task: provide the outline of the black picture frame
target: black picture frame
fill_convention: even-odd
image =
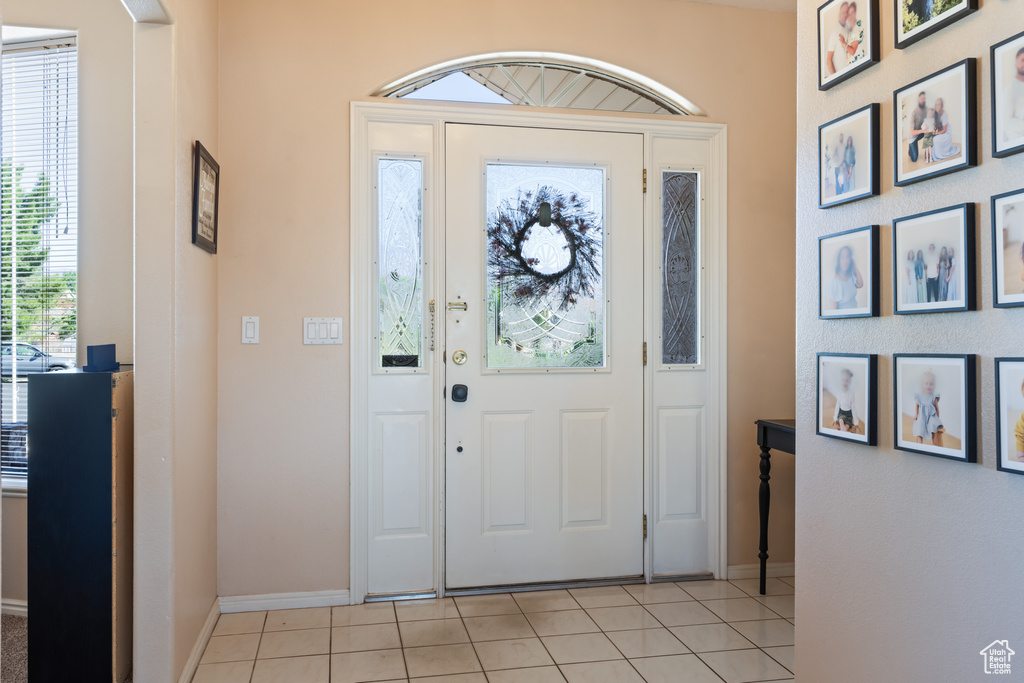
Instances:
[[[968,58],[930,74],[893,92],[893,119],[894,185],[904,186],[976,166],[978,162],[978,136],[977,59]],[[949,86],[941,81],[958,75],[962,78],[958,94],[961,105],[956,113],[965,130],[957,162],[955,156],[936,162],[924,162],[934,165],[934,170],[925,172],[927,168],[903,173],[903,128],[904,108],[900,98],[915,99],[922,92],[927,93],[927,87],[941,87],[945,90]],[[920,141],[907,138],[909,163],[917,164],[908,146],[918,144],[918,160],[924,152],[921,148]],[[953,108],[945,110],[947,96],[942,96],[945,111],[952,112]]]
[[[894,33],[896,49],[903,49],[927,37],[978,10],[978,0],[963,0],[961,5],[948,11],[942,15],[928,19],[910,32],[904,33],[902,29],[904,23],[903,0],[894,0]],[[916,4],[923,4],[921,0],[910,0]]]
[[[880,313],[880,229],[878,225],[871,225],[818,237],[818,285],[819,319],[834,319],[872,317],[878,317]],[[825,309],[826,265],[825,252],[829,242],[851,242],[853,237],[862,235],[868,242],[861,251],[868,255],[867,275],[861,269],[861,278],[869,288],[866,294],[866,306],[854,309],[849,313],[828,313],[829,310],[843,310],[841,309]],[[840,249],[849,245],[844,244]]]
[[[1003,389],[1007,389],[1007,394],[1018,391],[1024,392],[1022,385],[1024,378],[1024,357],[997,357],[994,362],[995,366],[995,397],[996,419],[996,460],[997,470],[1020,475],[1024,475],[1024,462],[1010,462],[1009,457],[1011,450],[1016,453],[1018,444],[1014,436],[1014,443],[1010,443],[1011,433],[1008,429],[1012,423],[1015,432],[1017,422],[1011,423],[1012,415],[1015,411],[1011,411],[1004,404],[1004,396]],[[1023,381],[1006,382],[1003,376],[1004,366],[1012,365],[1018,365],[1016,381],[1019,377]],[[1009,418],[1004,422],[1004,416]]]
[[[1014,210],[1020,210],[1020,219],[1024,228],[1024,188],[992,196],[990,202],[992,250],[993,306],[999,308],[1024,307],[1024,239],[1022,239],[1022,247],[1019,252],[1020,294],[1011,295],[1007,292],[1005,286],[1009,265],[1006,261],[1004,254],[1006,247],[1003,234],[1005,213],[1002,209],[1008,202],[1015,205]]]
[[[1024,49],[1024,31],[1019,33],[991,46],[990,53],[991,118],[992,126],[992,157],[1001,158],[1024,152],[1024,134],[1013,138],[1007,142],[1006,146],[1000,145],[1000,136],[1002,129],[999,119],[1000,113],[1005,106],[997,81],[1000,80],[1002,62],[1004,58],[1001,52],[1006,49],[1013,55],[1016,61],[1016,51]]]
[[[967,463],[977,463],[977,356],[973,354],[913,354],[893,354],[893,405],[894,449]],[[915,421],[909,414],[905,414],[901,404],[904,387],[900,371],[907,366],[917,369],[921,368],[934,373],[936,367],[961,369],[962,385],[957,395],[960,406],[959,420],[961,429],[960,448],[956,449],[911,441],[903,438],[906,426],[904,418],[909,418],[912,429]],[[942,414],[943,406],[939,398],[938,415],[944,426],[951,416]],[[939,379],[934,387],[940,397],[947,393]],[[942,439],[952,438],[944,434]],[[946,401],[945,406],[949,406],[951,401]]]
[[[849,0],[828,0],[817,8],[818,86],[819,91],[827,90],[873,66],[880,61],[880,45],[878,25],[879,9],[878,0],[862,0],[859,4],[867,7],[868,15],[865,19],[859,19],[858,23],[863,25],[867,34],[862,40],[867,42],[866,58],[856,65],[852,67],[848,65],[844,71],[838,72],[832,77],[827,77],[825,68],[827,53],[822,33],[823,21],[823,13],[837,5],[841,5]]]
[[[192,243],[212,254],[217,254],[218,232],[220,167],[208,150],[197,140],[194,145],[193,211],[192,216]],[[214,177],[211,183],[209,177],[212,172]]]
[[[818,168],[819,208],[823,209],[848,203],[873,196],[878,196],[880,192],[880,104],[872,103],[819,126],[818,131]],[[841,172],[834,162],[829,161],[834,153],[825,141],[827,135],[833,140],[838,136],[844,136],[855,128],[859,138],[864,125],[861,118],[866,119],[870,156],[866,164],[869,174],[868,183],[851,191],[837,194],[835,191]],[[833,193],[830,198],[826,197],[828,182],[831,178],[833,182]],[[855,166],[860,164],[859,159]]]
[[[852,354],[819,352],[816,357],[817,361],[816,372],[816,435],[868,446],[877,446],[877,354]],[[864,375],[863,389],[865,396],[864,434],[859,434],[824,426],[824,406],[826,389],[823,384],[822,366],[830,361],[837,366],[847,365],[863,369]],[[853,373],[851,379],[856,377],[858,373]],[[854,412],[854,419],[858,422],[856,414]]]
[[[977,209],[975,203],[965,203],[893,219],[893,310],[895,315],[909,315],[977,310],[975,231]],[[909,303],[901,292],[902,272],[907,259],[901,258],[901,254],[909,253],[908,244],[901,240],[901,231],[908,229],[918,222],[933,223],[955,216],[960,218],[959,242],[957,246],[960,256],[958,265],[963,275],[963,280],[955,282],[964,295],[955,299],[956,305],[932,305],[946,302],[917,301]],[[936,250],[940,252],[947,245],[936,244]],[[919,246],[914,246],[913,251],[925,251]],[[925,282],[925,294],[927,297],[927,282]],[[936,278],[940,279],[941,271]]]

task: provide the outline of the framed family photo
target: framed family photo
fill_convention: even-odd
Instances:
[[[995,358],[996,394],[997,470],[1024,475],[1024,358]]]
[[[818,395],[816,433],[823,436],[845,440],[872,446],[877,445],[877,355],[818,353],[817,388]]]
[[[895,10],[895,48],[903,49],[927,36],[972,13],[978,9],[978,0],[894,0]]]
[[[991,201],[993,258],[993,289],[994,307],[1009,307],[1024,306],[1024,188],[1015,191],[993,196]]]
[[[879,194],[880,163],[879,144],[879,104],[873,103],[825,124],[819,127],[819,208],[825,208],[850,202]]]
[[[993,156],[1004,157],[1024,151],[1024,31],[991,47],[991,69]]]
[[[894,161],[895,185],[902,186],[977,165],[977,130],[976,59],[969,58],[908,85],[894,92]]]
[[[976,462],[976,396],[975,392],[976,372],[976,355],[958,355],[896,354],[893,358],[895,381],[894,407],[895,443],[896,449],[967,462]]]
[[[819,318],[875,317],[879,315],[879,226],[873,225],[825,236],[819,237]]]
[[[878,0],[829,0],[818,8],[818,52],[819,90],[825,90],[879,62],[878,15]]]
[[[212,254],[217,254],[219,199],[219,165],[205,147],[197,140],[194,145],[194,183],[192,227],[192,243]]]
[[[974,269],[975,257],[975,204],[969,203],[896,219],[893,224],[894,302],[894,313],[908,314],[976,310],[976,294]]]

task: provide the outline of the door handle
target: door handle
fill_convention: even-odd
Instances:
[[[468,387],[463,384],[455,384],[452,389],[452,400],[455,402],[466,402],[468,395]]]

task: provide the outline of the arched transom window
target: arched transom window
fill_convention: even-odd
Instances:
[[[381,89],[376,95],[396,98],[519,105],[648,114],[699,115],[705,114],[698,106],[673,90],[640,74],[603,62],[564,54],[523,52],[481,55],[447,62],[412,74]]]

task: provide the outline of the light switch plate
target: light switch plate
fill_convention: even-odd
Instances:
[[[303,344],[310,345],[342,344],[342,319],[338,317],[303,318]]]
[[[242,344],[259,344],[259,316],[242,316]]]

